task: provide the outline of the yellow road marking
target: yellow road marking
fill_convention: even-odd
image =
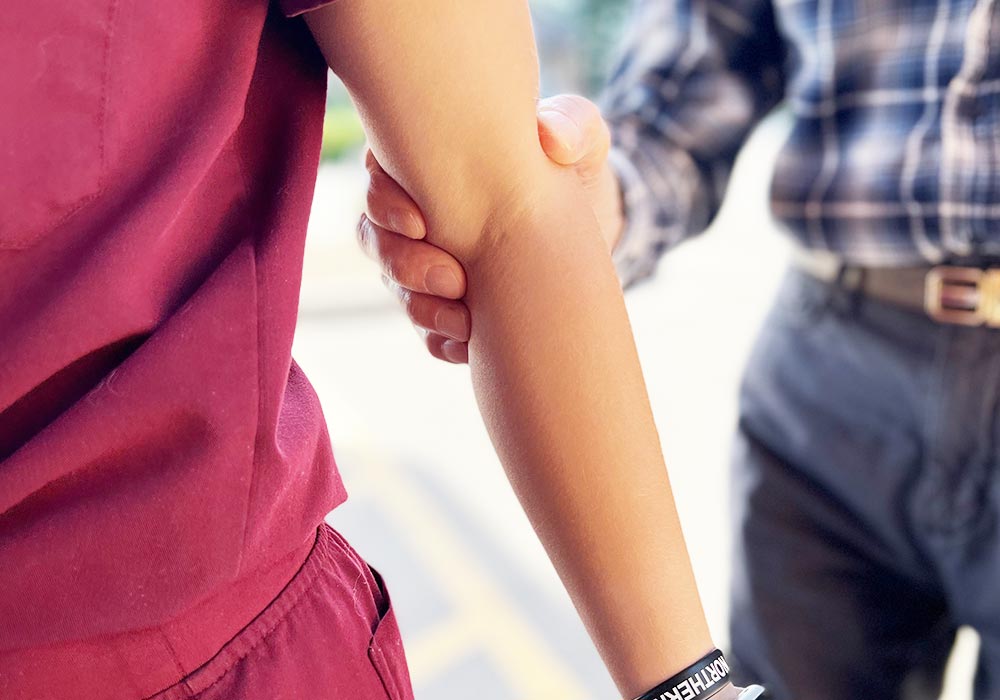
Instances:
[[[451,531],[449,523],[423,498],[400,470],[389,467],[376,448],[366,444],[360,455],[365,468],[352,478],[351,488],[368,490],[382,507],[381,511],[397,522],[396,530],[407,540],[410,550],[418,555],[437,588],[446,595],[456,611],[454,616],[433,626],[430,631],[406,640],[407,656],[414,681],[430,678],[444,669],[454,660],[474,650],[480,650],[490,658],[513,688],[518,698],[567,697],[586,697],[586,691],[570,669],[554,654],[547,643],[523,617],[516,604],[509,600]],[[361,472],[367,484],[356,483]]]

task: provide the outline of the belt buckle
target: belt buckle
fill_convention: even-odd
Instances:
[[[994,328],[1000,327],[1000,268],[981,269],[969,267],[935,266],[926,273],[924,307],[930,317],[938,322],[970,326],[986,326]]]

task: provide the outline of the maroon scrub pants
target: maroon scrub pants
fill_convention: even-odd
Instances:
[[[319,527],[316,542],[301,568],[276,598],[207,663],[171,687],[153,696],[153,700],[414,700],[398,626],[381,576],[326,522]]]

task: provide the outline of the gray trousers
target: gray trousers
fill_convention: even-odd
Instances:
[[[1000,330],[939,325],[922,316],[874,302],[792,270],[787,277],[752,354],[741,390],[739,430],[733,456],[734,561],[730,660],[738,683],[764,683],[775,700],[912,700],[936,698],[957,625],[972,625],[983,637],[975,688],[977,700],[1000,700],[1000,544],[997,527],[1000,481],[997,477],[1000,430]]]

